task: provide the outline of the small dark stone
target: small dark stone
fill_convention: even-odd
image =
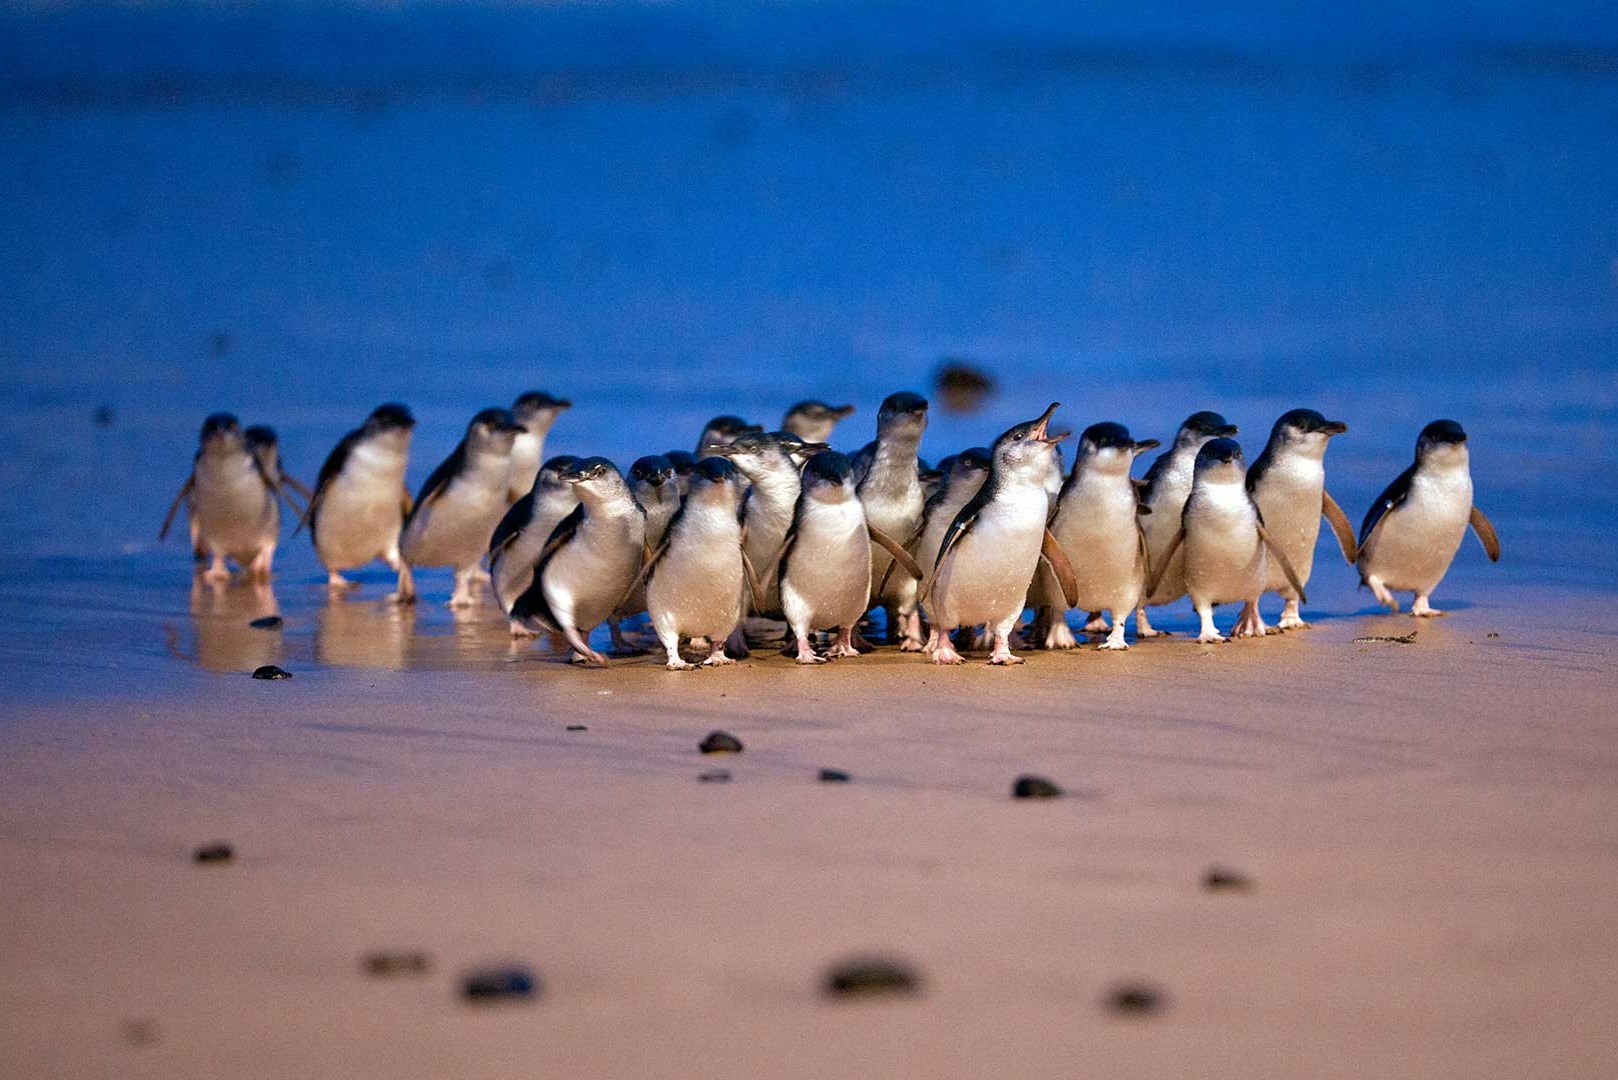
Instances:
[[[1017,778],[1012,787],[1013,797],[1020,799],[1050,799],[1062,796],[1062,789],[1049,780],[1039,776],[1025,775]]]
[[[223,842],[214,842],[197,848],[194,852],[194,860],[198,863],[207,864],[231,862],[234,858],[234,851],[230,844]]]
[[[848,772],[836,769],[824,768],[818,772],[818,781],[829,783],[850,783],[851,777]]]
[[[723,783],[728,782],[731,778],[731,773],[727,770],[720,769],[704,772],[698,775],[699,782],[710,783]]]
[[[278,681],[292,678],[292,674],[275,665],[264,665],[254,670],[251,677],[258,680],[271,680]]]
[[[1143,1015],[1157,1012],[1162,1008],[1164,1001],[1162,993],[1154,987],[1141,983],[1118,984],[1108,993],[1106,1001],[1107,1007],[1113,1012],[1130,1015]]]
[[[567,724],[565,730],[571,732],[587,731],[588,729],[587,725],[581,724]]]
[[[132,1046],[147,1046],[156,1042],[159,1034],[158,1026],[153,1020],[146,1018],[133,1018],[120,1023],[119,1030],[123,1041]]]
[[[915,971],[901,962],[877,958],[855,958],[835,965],[827,974],[824,985],[825,993],[835,997],[847,997],[914,994],[920,991],[921,979]]]
[[[367,954],[362,961],[362,969],[371,976],[385,977],[426,974],[430,969],[430,960],[426,954],[418,951],[378,951]]]
[[[741,753],[744,748],[743,744],[737,737],[719,729],[712,732],[699,743],[699,751],[705,754],[726,753]]]
[[[1203,877],[1203,887],[1209,891],[1244,891],[1250,889],[1253,883],[1251,879],[1240,871],[1216,865],[1207,869]]]
[[[277,629],[282,627],[284,621],[282,617],[278,615],[269,615],[254,619],[249,622],[249,627],[257,629]]]
[[[474,971],[465,976],[462,988],[463,996],[469,1000],[480,1003],[531,999],[539,993],[539,982],[530,969],[522,966],[511,966]]]

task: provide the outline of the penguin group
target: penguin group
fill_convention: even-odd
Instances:
[[[1133,615],[1138,640],[1158,636],[1147,610],[1190,596],[1204,644],[1268,634],[1259,601],[1269,591],[1283,602],[1274,630],[1300,629],[1321,521],[1378,602],[1397,612],[1396,592],[1413,593],[1412,615],[1440,615],[1429,601],[1471,527],[1492,562],[1501,554],[1495,529],[1473,500],[1466,432],[1453,420],[1435,420],[1420,431],[1413,463],[1376,498],[1357,533],[1325,485],[1325,451],[1348,426],[1310,409],[1292,409],[1277,420],[1262,451],[1249,467],[1232,423],[1213,411],[1194,412],[1138,479],[1135,459],[1161,445],[1109,420],[1084,428],[1065,467],[1061,445],[1071,433],[1051,429],[1058,402],[993,439],[928,464],[919,456],[929,403],[917,393],[896,392],[880,403],[873,440],[848,456],[830,448],[831,435],[855,407],[807,400],[788,409],[778,431],[726,414],[705,424],[693,449],[641,456],[625,474],[606,457],[544,456],[546,436],[571,402],[536,390],[472,416],[461,441],[413,496],[405,479],[415,418],[403,404],[382,404],[330,451],[311,491],[284,470],[275,433],[221,413],[206,418],[190,474],[169,510],[160,539],[184,504],[198,570],[209,583],[229,580],[231,561],[251,580],[268,580],[285,504],[308,533],[334,592],[354,587],[342,574],[380,558],[398,575],[393,600],[416,600],[415,570],[443,567],[453,571],[452,608],[473,607],[486,583],[516,638],[546,635],[578,663],[605,664],[590,634],[607,623],[615,651],[636,651],[628,631],[641,620],[672,670],[728,665],[767,642],[807,666],[870,651],[868,615],[884,610],[888,643],[946,666],[963,663],[962,649],[987,648],[991,665],[1021,664],[1016,645],[1068,650],[1079,645],[1067,615],[1076,608],[1101,650],[1126,650],[1125,621]],[[1241,604],[1228,636],[1215,625],[1215,609]]]

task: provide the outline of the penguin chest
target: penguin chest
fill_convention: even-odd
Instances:
[[[1267,582],[1268,564],[1257,530],[1257,517],[1243,487],[1234,484],[1220,486],[1229,490],[1192,495],[1185,510],[1184,571],[1186,589],[1197,606],[1258,599]]]
[[[1049,498],[1041,487],[993,498],[980,512],[968,531],[947,554],[938,571],[934,592],[940,620],[951,627],[984,623],[998,624],[1022,612],[1028,587],[1036,569],[1044,530]]]
[[[531,489],[541,464],[543,441],[541,437],[531,432],[523,432],[515,436],[511,452],[511,463],[508,484],[510,499],[519,498]]]
[[[543,585],[546,602],[558,617],[576,627],[591,629],[606,618],[631,584],[639,568],[643,538],[643,527],[638,513],[618,519],[592,521],[587,516],[573,538],[554,555],[545,567]]]
[[[809,629],[827,629],[854,624],[867,608],[871,551],[864,514],[857,502],[851,501],[832,507],[807,507],[799,522],[798,534],[779,586],[783,611],[792,625]]]
[[[435,501],[416,515],[406,542],[407,556],[412,563],[431,566],[450,565],[460,567],[474,566],[486,550],[488,541],[507,506],[503,476],[496,484],[483,477],[470,476],[453,480]]]
[[[1324,471],[1321,463],[1293,458],[1272,467],[1254,493],[1267,531],[1271,538],[1288,558],[1303,583],[1309,580],[1321,523],[1324,482]],[[1267,589],[1290,595],[1292,589],[1278,560],[1272,560],[1268,570]]]
[[[404,462],[400,455],[379,455],[362,445],[354,451],[340,473],[332,479],[322,497],[315,524],[315,545],[322,562],[334,570],[362,564],[390,550],[395,542],[403,519],[403,484]]]
[[[1110,491],[1080,489],[1064,500],[1051,530],[1071,563],[1078,588],[1078,606],[1087,610],[1117,610],[1132,607],[1144,582],[1144,571],[1134,492],[1127,488]]]
[[[648,610],[656,626],[666,626],[683,636],[725,637],[741,618],[742,591],[746,587],[742,560],[740,527],[732,520],[728,527],[720,523],[684,522],[657,566],[647,589]]]
[[[198,529],[199,539],[205,547],[236,557],[253,555],[263,545],[274,541],[279,530],[279,507],[274,493],[265,482],[249,456],[244,452],[221,461],[200,461],[194,473],[195,482],[187,508]]]
[[[1173,467],[1154,484],[1153,500],[1150,504],[1151,513],[1141,517],[1141,526],[1147,540],[1150,563],[1155,573],[1182,524],[1182,514],[1189,495],[1191,482],[1189,468]],[[1182,550],[1174,554],[1161,574],[1157,591],[1148,601],[1154,604],[1170,603],[1185,593],[1184,554]]]
[[[925,503],[919,484],[913,484],[898,492],[878,492],[863,503],[868,522],[903,544],[917,534],[922,521]],[[871,588],[874,600],[906,604],[915,595],[915,581],[901,572],[887,573],[893,559],[885,550],[871,544]],[[887,583],[880,596],[874,595],[886,575]]]
[[[1460,469],[1446,473],[1417,471],[1405,502],[1387,514],[1369,543],[1363,563],[1366,572],[1380,577],[1388,588],[1426,592],[1442,579],[1463,539],[1471,511],[1473,491],[1469,474]]]

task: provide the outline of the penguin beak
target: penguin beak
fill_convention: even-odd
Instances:
[[[855,406],[851,404],[830,408],[827,413],[833,418],[837,420],[843,419],[855,412]]]
[[[1330,436],[1334,436],[1344,433],[1348,430],[1348,425],[1340,421],[1328,421],[1320,426],[1319,430],[1324,433]]]
[[[1060,403],[1054,401],[1035,422],[1030,432],[1030,437],[1053,445],[1066,438],[1069,432],[1063,432],[1053,437],[1048,434],[1048,427],[1050,419],[1058,408]]]
[[[732,452],[732,448],[729,444],[719,443],[710,443],[701,448],[699,457],[724,457],[728,458]]]
[[[552,408],[558,411],[564,411],[570,409],[573,405],[572,401],[565,399],[559,399],[553,402]]]
[[[1231,424],[1219,429],[1216,433],[1216,437],[1229,438],[1233,438],[1239,434],[1239,429],[1237,425]]]
[[[1139,440],[1133,444],[1133,450],[1137,454],[1156,448],[1161,445],[1160,440],[1154,439]]]
[[[831,450],[830,444],[824,443],[804,443],[797,452],[801,453],[806,456],[812,456]]]

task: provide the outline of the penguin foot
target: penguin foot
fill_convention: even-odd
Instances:
[[[1429,605],[1427,597],[1418,595],[1411,609],[1411,615],[1418,617],[1446,617],[1448,612],[1433,608]]]
[[[706,667],[729,666],[735,665],[737,661],[725,655],[723,651],[716,651],[707,658],[701,661],[701,666]]]
[[[1087,621],[1082,628],[1082,632],[1089,634],[1103,634],[1108,633],[1110,628],[1107,620],[1102,611],[1095,611],[1090,613]]]
[[[900,652],[912,653],[925,651],[925,646],[923,642],[907,637],[900,642],[899,646]]]
[[[347,579],[335,571],[330,571],[328,575],[327,588],[335,593],[359,588],[359,583]]]
[[[941,637],[939,646],[932,655],[931,662],[936,665],[960,665],[965,663],[964,657],[957,651],[947,635]]]
[[[677,656],[674,656],[669,658],[665,666],[667,670],[674,671],[683,671],[694,670],[696,665],[690,663]]]
[[[797,663],[807,665],[814,665],[828,662],[829,657],[816,654],[812,649],[805,647],[800,647],[796,653],[795,659]]]
[[[1205,632],[1198,635],[1197,642],[1204,644],[1221,644],[1230,642],[1229,638],[1216,632]]]
[[[850,644],[836,643],[829,648],[824,657],[833,659],[857,657],[861,655],[857,649]]]
[[[987,664],[1001,666],[1020,665],[1025,663],[1024,659],[1007,651],[1003,654],[992,654]]]
[[[1128,651],[1129,645],[1120,637],[1109,637],[1108,639],[1096,645],[1095,648],[1098,651]]]
[[[1064,619],[1055,619],[1044,634],[1043,647],[1049,650],[1068,650],[1077,648],[1078,641]]]
[[[1278,621],[1276,625],[1276,629],[1283,632],[1296,629],[1311,629],[1310,624],[1305,621],[1300,617],[1283,615]]]
[[[386,599],[390,602],[402,605],[414,605],[417,598],[415,592],[396,591],[387,595]]]
[[[608,658],[603,654],[593,649],[586,653],[579,653],[576,649],[570,659],[571,663],[594,666],[606,666]]]
[[[1233,631],[1233,636],[1238,638],[1267,636],[1268,629],[1258,611],[1256,601],[1250,601],[1245,603]]]

